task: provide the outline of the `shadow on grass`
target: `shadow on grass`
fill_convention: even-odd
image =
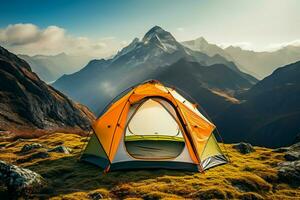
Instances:
[[[107,190],[111,190],[115,187],[124,184],[134,182],[144,181],[148,179],[153,179],[167,175],[172,176],[178,176],[191,175],[196,172],[190,172],[174,170],[165,170],[161,169],[153,170],[145,170],[123,171],[119,171],[106,173],[100,168],[78,160],[77,156],[69,156],[71,157],[58,158],[60,159],[42,161],[37,164],[33,165],[28,168],[42,175],[46,179],[48,183],[48,187],[44,190],[42,195],[49,196],[72,193],[82,191],[86,192],[97,189],[102,188]]]

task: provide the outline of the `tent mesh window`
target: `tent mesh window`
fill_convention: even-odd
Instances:
[[[173,107],[167,102],[163,100],[159,99],[150,98],[137,105],[131,107],[132,111],[127,123],[125,136],[124,140],[127,152],[133,157],[139,159],[145,159],[156,160],[176,158],[180,155],[184,148],[185,144],[181,129],[179,125],[176,113]]]

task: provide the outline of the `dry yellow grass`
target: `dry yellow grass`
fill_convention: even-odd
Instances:
[[[56,133],[39,138],[7,144],[7,147],[0,150],[0,160],[4,160],[16,164],[17,160],[25,156],[18,153],[25,143],[38,142],[50,148],[62,144],[73,149],[73,153],[69,155],[54,153],[50,153],[50,158],[34,160],[30,162],[19,164],[41,174],[50,183],[42,194],[35,194],[36,197],[44,197],[54,199],[89,199],[92,194],[97,193],[101,194],[104,198],[119,199],[213,199],[211,198],[223,199],[300,199],[300,189],[281,183],[277,181],[277,171],[275,168],[278,163],[283,161],[283,154],[274,152],[270,149],[265,148],[255,147],[255,152],[245,155],[241,154],[231,147],[233,145],[226,145],[232,163],[210,169],[204,173],[200,173],[169,170],[144,170],[120,172],[112,172],[105,174],[97,167],[84,163],[78,161],[78,157],[85,138],[72,134]],[[5,144],[0,142],[0,146]]]

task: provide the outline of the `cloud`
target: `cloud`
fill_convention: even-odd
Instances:
[[[74,55],[83,55],[93,57],[105,57],[109,56],[118,50],[122,44],[115,37],[110,37],[100,38],[96,40],[92,40],[86,37],[76,37],[68,34],[66,30],[60,27],[56,26],[49,26],[43,29],[33,24],[14,24],[12,25],[8,25],[6,28],[0,29],[0,44],[7,48],[15,53],[32,55],[39,54],[51,55],[56,54],[63,52]]]
[[[2,30],[0,30],[0,41],[3,42],[5,41],[11,44],[12,45],[20,45],[27,44],[33,42],[37,39],[39,33],[37,27],[31,24],[16,24],[14,25],[9,25],[6,29]]]

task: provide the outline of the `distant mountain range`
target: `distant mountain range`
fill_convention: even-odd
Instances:
[[[224,137],[226,142],[237,142],[243,140],[248,141],[256,145],[271,147],[286,146],[292,144],[300,134],[300,61],[277,69],[272,74],[256,84],[248,91],[243,94],[238,98],[243,101],[242,103],[233,105],[220,114],[216,119],[217,126]]]
[[[300,60],[300,47],[290,45],[273,52],[257,52],[243,49],[239,47],[230,46],[224,49],[215,44],[209,43],[202,37],[196,38],[198,39],[188,41],[180,42],[194,52],[191,54],[198,54],[196,59],[200,59],[201,63],[206,55],[213,58],[207,59],[206,63],[202,63],[203,65],[215,64],[218,59],[221,63],[225,62],[224,57],[229,62],[233,62],[240,70],[259,79],[263,78],[269,75],[277,68]],[[73,73],[81,69],[92,59],[87,56],[72,56],[64,53],[62,53],[55,55],[37,55],[33,56],[23,55],[17,55],[29,63],[33,71],[38,74],[41,79],[48,83],[53,82],[63,75]],[[136,37],[130,45],[122,50],[115,58],[116,59],[132,50],[140,41]],[[171,52],[172,46],[162,46],[162,48],[168,49],[167,51]],[[176,41],[175,47],[178,47],[178,42]],[[171,39],[175,40],[172,35]],[[159,62],[154,64],[159,65]],[[144,42],[147,40],[146,37]]]
[[[64,74],[68,74],[73,73],[79,70],[91,59],[85,56],[71,56],[64,53],[63,53],[55,55],[51,56],[41,55],[30,56],[26,55],[18,55],[18,56],[26,61],[31,67],[33,71],[34,72],[44,81],[48,83],[50,83],[56,80]]]
[[[81,70],[71,75],[65,75],[57,80],[53,85],[56,88],[68,95],[72,98],[86,105],[98,114],[111,99],[123,90],[135,84],[148,79],[156,79],[161,77],[167,82],[172,82],[175,86],[179,86],[185,88],[189,84],[182,81],[182,79],[194,84],[194,90],[200,89],[206,91],[203,93],[198,93],[197,98],[210,104],[209,97],[226,101],[219,104],[228,104],[228,100],[223,93],[233,94],[238,91],[247,89],[257,82],[257,79],[239,70],[234,63],[229,61],[220,55],[208,56],[207,54],[192,50],[184,46],[180,43],[168,32],[157,26],[155,26],[146,33],[142,40],[134,39],[131,44],[124,48],[111,59],[107,60],[93,60]],[[209,113],[213,114],[214,109],[212,105],[207,105]],[[174,77],[168,75],[169,73],[173,73]],[[219,91],[214,93],[210,90]],[[207,77],[201,74],[206,73]],[[212,66],[207,68],[203,66]],[[177,77],[175,82],[174,76]]]
[[[34,130],[38,129],[43,130],[61,130],[70,128],[74,131],[75,129],[86,130],[90,130],[90,125],[95,116],[84,106],[73,102],[60,92],[43,82],[31,69],[27,62],[3,48],[0,46],[0,127],[0,131],[10,130],[18,130],[24,132],[27,130]]]
[[[234,62],[242,71],[250,74],[260,79],[265,77],[271,74],[277,68],[300,60],[300,46],[291,46],[293,45],[286,46],[278,50],[271,52],[258,52],[247,50],[237,47],[230,46],[224,49],[214,44],[208,43],[202,36],[199,39],[182,42],[182,44],[191,49],[197,51],[204,53],[210,56],[220,55],[230,61]]]

